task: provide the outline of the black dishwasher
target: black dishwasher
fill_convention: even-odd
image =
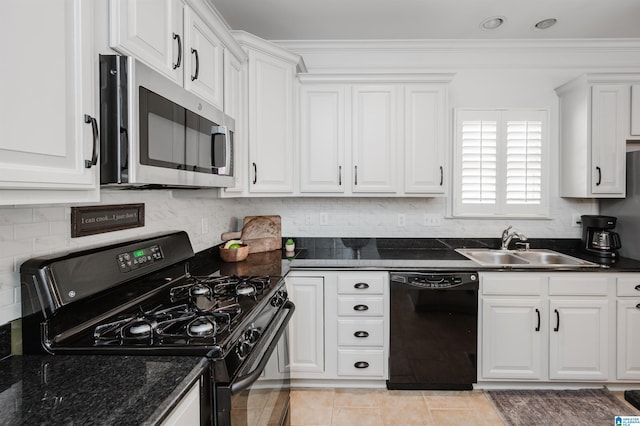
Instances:
[[[390,340],[388,389],[403,390],[470,390],[477,381],[477,360],[478,272],[390,272]]]

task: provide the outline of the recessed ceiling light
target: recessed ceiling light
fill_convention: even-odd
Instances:
[[[542,30],[547,29],[551,27],[557,23],[557,19],[553,18],[547,18],[549,19],[544,19],[540,21],[535,24],[535,28]]]
[[[481,28],[487,30],[492,30],[497,28],[501,26],[506,20],[506,18],[499,16],[494,16],[496,17],[491,17],[484,20],[481,24]]]

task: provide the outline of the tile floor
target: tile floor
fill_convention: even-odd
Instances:
[[[439,426],[461,424],[468,426],[492,426],[504,424],[491,402],[482,391],[389,391],[381,389],[296,389],[291,392],[291,426],[313,425],[320,426],[386,426],[390,425],[405,426],[415,425],[430,426]],[[623,392],[612,392],[620,399],[624,401]]]

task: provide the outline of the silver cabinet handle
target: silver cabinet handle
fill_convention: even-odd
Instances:
[[[358,172],[358,166],[356,165],[355,167],[354,182],[355,185],[358,185],[358,175],[357,170]]]
[[[177,62],[173,65],[173,69],[176,69],[180,67],[182,59],[182,43],[181,38],[179,34],[173,33],[173,40],[177,40],[178,46],[178,57]]]
[[[196,81],[194,80],[198,79],[199,73],[199,55],[197,50],[192,48],[191,49],[191,53],[195,56],[196,64],[195,71],[194,75],[191,76],[191,81]]]
[[[338,183],[340,187],[342,184],[342,166],[339,166],[338,169]]]
[[[355,337],[358,338],[365,338],[369,337],[369,333],[365,331],[356,331],[354,334]]]
[[[360,290],[367,289],[369,288],[369,284],[368,283],[360,282],[355,284],[354,283],[354,288]]]
[[[356,305],[352,308],[356,311],[365,311],[369,309],[370,308],[366,305],[361,304],[357,305]]]
[[[98,126],[96,118],[86,114],[84,116],[84,123],[91,123],[93,135],[93,147],[91,160],[85,160],[85,169],[97,165],[99,136],[98,131]]]
[[[361,362],[356,362],[354,365],[355,368],[362,369],[367,368],[369,367],[369,363],[364,361],[359,361]]]

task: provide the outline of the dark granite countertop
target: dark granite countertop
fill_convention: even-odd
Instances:
[[[0,424],[7,425],[89,425],[159,424],[190,387],[207,369],[208,363],[204,358],[165,356],[100,356],[29,355],[10,357],[0,362]]]
[[[288,267],[295,269],[351,269],[416,270],[420,269],[439,270],[516,271],[561,271],[616,272],[640,272],[640,261],[632,259],[620,258],[614,263],[606,263],[582,253],[580,239],[529,239],[530,247],[534,249],[549,249],[600,264],[600,268],[589,267],[560,269],[553,267],[527,268],[481,266],[455,251],[458,248],[496,249],[500,247],[500,240],[496,238],[408,238],[294,238],[296,245],[296,254]]]

